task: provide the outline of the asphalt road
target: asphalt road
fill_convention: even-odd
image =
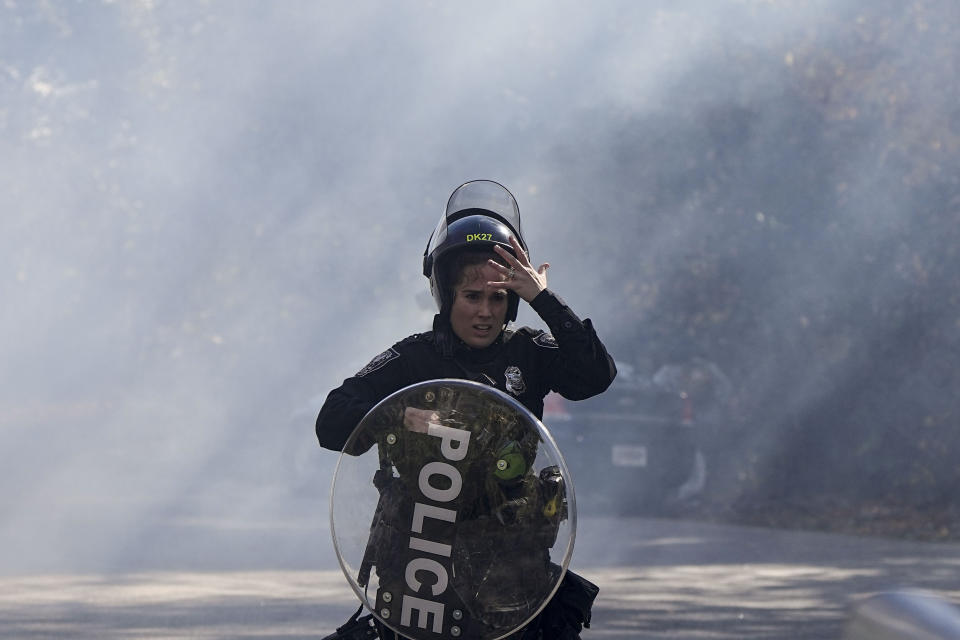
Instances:
[[[931,544],[665,520],[581,518],[572,568],[601,586],[592,626],[582,637],[610,640],[649,638],[729,640],[776,639],[815,640],[840,638],[850,604],[876,592],[905,587],[922,588],[960,603],[960,544]],[[149,544],[150,552],[136,557],[129,550],[123,564],[106,572],[6,573],[0,580],[0,638],[138,639],[143,638],[323,638],[355,611],[355,600],[336,564],[322,518],[261,524],[183,519],[153,528],[151,538],[124,542],[132,550]]]

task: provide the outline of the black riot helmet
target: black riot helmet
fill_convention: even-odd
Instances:
[[[431,292],[441,312],[450,309],[454,282],[449,281],[457,274],[449,274],[447,266],[454,255],[463,250],[484,250],[492,252],[495,245],[499,245],[516,255],[508,237],[514,236],[524,251],[528,250],[521,231],[519,208],[513,195],[501,184],[488,180],[474,180],[460,185],[450,196],[444,213],[429,240],[423,259],[423,273],[430,281]],[[519,305],[519,297],[511,290],[506,318],[507,322],[515,320]]]

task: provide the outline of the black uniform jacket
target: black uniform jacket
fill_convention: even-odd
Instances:
[[[370,409],[391,393],[414,383],[441,378],[466,379],[485,383],[514,396],[535,415],[542,419],[544,397],[552,390],[571,400],[585,399],[606,390],[616,375],[614,362],[597,336],[589,320],[580,320],[558,296],[546,289],[531,301],[531,306],[549,327],[551,334],[526,327],[504,331],[492,345],[482,349],[472,349],[458,340],[451,357],[444,357],[434,344],[434,332],[415,334],[397,343],[373,359],[368,365],[329,394],[317,418],[316,431],[320,446],[340,452],[355,427]]]

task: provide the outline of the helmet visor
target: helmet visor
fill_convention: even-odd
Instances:
[[[494,215],[507,225],[518,238],[522,236],[519,209],[516,201],[512,194],[504,187],[498,183],[487,180],[477,180],[463,184],[453,192],[447,203],[445,217],[448,223],[457,219],[469,211],[479,209]]]
[[[444,215],[439,222],[432,236],[427,253],[431,253],[432,249],[442,244],[446,238],[448,225],[461,218],[478,213],[498,219],[506,225],[524,248],[526,248],[521,229],[519,208],[515,199],[508,189],[496,182],[487,180],[474,180],[466,183],[457,188],[449,198]]]

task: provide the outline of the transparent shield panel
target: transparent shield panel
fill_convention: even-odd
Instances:
[[[413,385],[391,395],[370,411],[357,427],[340,456],[331,491],[331,528],[335,549],[346,578],[365,606],[390,628],[411,639],[444,638],[497,640],[521,628],[547,604],[567,569],[575,538],[575,501],[566,466],[549,432],[528,410],[511,397],[485,385],[461,380],[436,380]]]

